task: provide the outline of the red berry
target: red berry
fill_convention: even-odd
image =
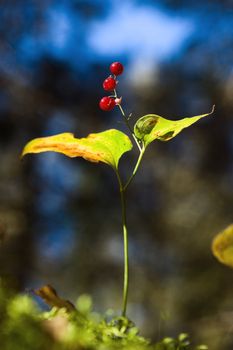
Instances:
[[[113,62],[110,66],[110,70],[112,74],[117,75],[115,76],[122,74],[124,69],[124,66],[119,62]]]
[[[109,76],[108,78],[104,80],[103,85],[104,90],[109,91],[111,91],[115,89],[116,85],[116,81],[113,77]]]
[[[106,111],[110,111],[115,107],[116,103],[115,104],[115,99],[114,99],[110,97],[106,96],[102,98],[99,103],[99,107],[103,110]]]

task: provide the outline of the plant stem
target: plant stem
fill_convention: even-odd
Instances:
[[[129,123],[129,121],[125,113],[123,108],[122,108],[121,104],[117,104],[117,105],[119,108],[121,113],[128,128],[140,152],[141,152],[141,147],[139,142],[137,138],[134,133],[134,132]],[[117,98],[118,98],[116,90],[114,88],[114,97]]]
[[[129,278],[129,264],[128,243],[128,233],[127,229],[126,210],[126,200],[125,196],[126,190],[133,179],[137,171],[140,164],[145,151],[145,148],[143,144],[143,147],[140,152],[138,159],[131,176],[130,177],[125,185],[122,184],[122,181],[119,173],[116,169],[116,173],[119,185],[120,195],[121,200],[122,222],[123,235],[124,243],[124,277],[123,294],[123,298],[122,317],[126,317],[127,302],[128,298]]]
[[[126,124],[136,144],[140,152],[141,152],[141,147],[138,141],[136,136],[135,136],[134,132],[131,127],[129,123],[128,118],[127,118],[123,109],[121,105],[119,104],[118,103],[119,110],[120,108],[121,113],[123,116]]]
[[[131,175],[126,183],[123,188],[124,190],[125,192],[126,190],[136,174],[137,171],[140,164],[145,151],[145,149],[144,144],[141,150],[135,166],[133,171]]]
[[[122,317],[126,317],[127,302],[128,298],[129,278],[129,265],[128,242],[128,235],[126,217],[126,201],[125,194],[126,190],[133,179],[137,171],[140,164],[145,151],[145,146],[143,142],[141,146],[134,132],[130,125],[129,120],[126,115],[120,103],[119,102],[118,106],[128,128],[138,148],[140,153],[133,171],[131,175],[125,185],[123,185],[120,175],[116,168],[116,173],[119,185],[120,195],[121,200],[122,220],[122,224],[124,243],[124,279],[123,292],[123,296]],[[116,90],[114,88],[114,98],[118,98]]]
[[[118,171],[116,171],[117,176],[119,184],[121,202],[122,216],[122,223],[124,242],[124,277],[123,296],[122,316],[126,318],[126,312],[128,296],[129,278],[129,265],[128,244],[128,236],[126,218],[126,213],[125,192],[124,187],[123,185]]]

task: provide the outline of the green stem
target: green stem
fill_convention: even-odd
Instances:
[[[123,189],[124,189],[125,192],[126,190],[136,174],[139,166],[140,164],[145,151],[145,149],[144,144],[141,150],[135,166],[133,171],[131,175],[125,185]]]
[[[126,124],[136,144],[140,152],[141,152],[141,147],[136,136],[135,136],[134,132],[131,127],[129,123],[128,118],[127,118],[121,105],[119,104],[118,103],[119,110],[120,108],[121,113],[123,116]]]
[[[126,190],[134,177],[137,171],[140,164],[145,151],[145,147],[143,146],[132,174],[129,179],[125,185],[122,184],[122,181],[119,173],[116,169],[116,173],[119,185],[120,195],[121,200],[122,220],[122,224],[124,243],[124,279],[123,294],[123,298],[122,317],[126,317],[127,302],[128,298],[129,278],[129,264],[128,243],[128,233],[127,229],[126,212],[126,201],[125,194]]]
[[[125,195],[125,191],[118,171],[116,171],[117,178],[118,178],[120,193],[121,202],[122,216],[122,223],[124,242],[124,280],[123,293],[123,297],[122,316],[126,318],[126,312],[128,296],[129,278],[129,265],[128,244],[128,236],[126,218],[126,210]]]
[[[140,164],[145,151],[145,146],[142,142],[142,146],[134,133],[134,131],[130,125],[129,120],[126,115],[120,103],[118,106],[128,128],[139,150],[139,156],[137,162],[131,175],[125,185],[123,185],[120,175],[116,168],[116,173],[119,185],[120,195],[121,200],[122,220],[122,224],[124,243],[124,279],[123,292],[123,296],[122,317],[126,317],[127,302],[128,298],[129,278],[129,265],[128,242],[128,235],[126,217],[126,203],[125,194],[126,190],[133,179],[137,171]],[[114,90],[114,98],[118,98],[116,90]]]
[[[134,133],[134,132],[129,123],[129,121],[121,105],[122,104],[118,104],[118,106],[122,115],[127,126],[139,150],[141,153],[141,149],[142,150],[139,142],[137,138]],[[118,98],[116,90],[114,88],[114,97],[117,98]]]

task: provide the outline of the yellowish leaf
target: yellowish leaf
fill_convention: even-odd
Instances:
[[[233,268],[233,224],[231,224],[214,238],[212,244],[212,251],[215,257],[222,263],[232,268]]]
[[[88,135],[86,138],[75,138],[73,134],[69,133],[64,133],[47,137],[37,138],[27,143],[23,150],[22,155],[23,156],[30,153],[38,153],[50,151],[61,153],[69,157],[81,157],[91,162],[102,162],[111,166],[115,169],[117,169],[119,160],[123,154],[132,149],[132,144],[128,136],[118,130],[113,129],[102,132]]]

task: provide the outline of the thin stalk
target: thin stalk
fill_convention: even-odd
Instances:
[[[126,190],[136,174],[139,166],[143,157],[145,150],[144,144],[141,150],[135,166],[133,171],[131,175],[126,183],[123,188],[124,190],[125,192]]]
[[[126,218],[126,210],[125,195],[125,191],[118,171],[116,171],[116,173],[118,180],[119,185],[121,202],[122,218],[123,237],[124,239],[124,278],[123,293],[123,297],[122,316],[126,318],[126,312],[128,296],[129,280],[129,265],[128,244],[128,236]]]
[[[116,173],[119,185],[120,197],[121,201],[122,221],[122,225],[124,244],[124,279],[123,292],[123,296],[122,317],[126,317],[127,302],[128,298],[129,278],[129,264],[128,243],[128,232],[127,228],[126,211],[126,201],[125,194],[126,190],[133,179],[137,171],[140,164],[145,151],[145,147],[143,146],[131,176],[130,177],[125,185],[122,184],[122,181],[119,173],[116,169]]]
[[[128,128],[140,152],[141,152],[141,147],[139,142],[137,138],[134,133],[134,132],[129,123],[129,121],[125,113],[123,108],[122,108],[121,104],[116,105],[119,107],[121,113]],[[114,88],[114,97],[117,98],[118,98],[116,90]]]
[[[116,169],[116,173],[119,185],[120,195],[121,201],[122,221],[122,225],[124,244],[124,277],[123,292],[123,296],[122,317],[126,317],[127,302],[128,298],[129,278],[129,265],[128,242],[128,235],[126,217],[126,203],[125,194],[126,190],[133,179],[137,171],[140,164],[145,151],[145,146],[143,142],[141,146],[134,132],[130,125],[129,120],[126,115],[120,103],[119,102],[118,106],[128,128],[138,148],[140,153],[133,171],[131,175],[125,185],[123,185],[119,172]],[[118,98],[116,90],[114,90],[114,96],[112,97]]]
[[[121,113],[123,116],[126,124],[136,144],[140,152],[141,152],[141,147],[136,136],[135,136],[134,132],[131,127],[129,123],[128,118],[127,118],[121,105],[119,104],[118,103],[119,110],[120,108]]]

